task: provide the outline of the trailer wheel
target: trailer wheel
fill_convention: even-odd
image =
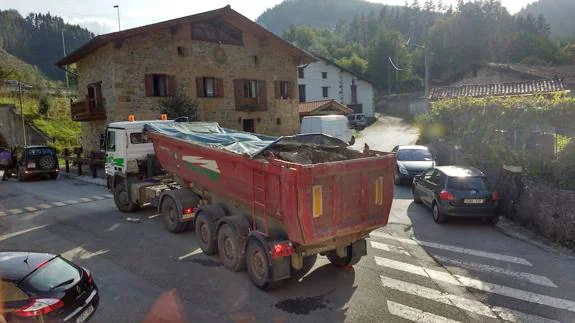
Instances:
[[[341,267],[348,266],[352,266],[356,264],[360,261],[361,257],[361,255],[357,255],[355,256],[353,255],[351,246],[347,246],[347,256],[345,257],[339,257],[335,251],[331,251],[326,254],[327,257],[330,262],[334,265]]]
[[[170,232],[175,233],[180,233],[184,231],[188,228],[188,222],[181,222],[179,219],[179,212],[175,202],[171,197],[167,197],[162,201],[161,212],[162,219],[166,229]]]
[[[215,236],[216,232],[215,224],[210,216],[204,211],[199,211],[197,217],[195,224],[195,229],[196,239],[199,245],[203,252],[207,255],[212,255],[218,253],[218,248],[217,241]]]
[[[239,240],[237,235],[231,227],[227,224],[223,224],[220,228],[218,232],[218,248],[220,257],[225,267],[233,271],[240,271],[245,269],[245,255],[243,255],[242,248]]]
[[[137,204],[130,201],[124,183],[118,183],[114,189],[114,201],[117,207],[121,212],[125,212],[130,213],[137,211],[139,207]]]
[[[247,244],[246,257],[246,265],[249,277],[254,285],[263,290],[270,290],[278,285],[270,281],[270,273],[272,269],[270,263],[268,253],[259,241],[255,239],[250,239]]]

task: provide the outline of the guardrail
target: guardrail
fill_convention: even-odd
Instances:
[[[91,172],[93,178],[97,178],[97,174],[98,166],[105,165],[105,160],[96,158],[96,154],[92,153],[90,158],[82,157],[79,150],[74,153],[76,154],[71,154],[69,149],[65,148],[62,155],[58,155],[58,158],[65,160],[65,169],[66,173],[70,174],[70,161],[75,162],[77,166],[77,175],[82,177],[83,173],[83,166],[88,165]]]

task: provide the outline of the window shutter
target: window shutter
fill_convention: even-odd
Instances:
[[[205,97],[204,78],[202,77],[196,77],[196,81],[197,97],[200,98]]]
[[[151,97],[149,96],[153,96],[153,75],[151,74],[146,74],[145,77],[145,86],[146,96]]]
[[[257,101],[259,108],[263,110],[267,110],[267,98],[266,81],[262,80],[258,80],[257,83]]]
[[[244,80],[240,79],[236,79],[232,82],[234,82],[234,91],[235,103],[236,109],[240,109],[242,107],[243,97],[243,86]]]
[[[166,75],[166,95],[169,96],[175,96],[176,94],[176,85],[175,76],[171,75]]]
[[[289,81],[287,83],[287,97],[288,99],[292,99],[294,98],[293,93],[293,88],[292,83],[293,82]]]
[[[215,96],[221,98],[225,97],[224,96],[224,88],[223,79],[221,78],[216,78],[215,81]]]
[[[281,81],[277,81],[276,79],[274,88],[275,90],[275,97],[276,99],[280,99],[281,97]]]

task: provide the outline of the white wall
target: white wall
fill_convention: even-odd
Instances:
[[[374,91],[373,87],[370,83],[363,80],[359,80],[356,75],[346,72],[337,67],[322,60],[307,65],[304,69],[304,79],[298,79],[298,84],[302,85],[306,85],[306,102],[329,99],[333,99],[346,105],[351,105],[351,91],[352,79],[357,86],[357,96],[358,104],[362,104],[363,108],[363,113],[368,117],[374,117]],[[322,97],[322,87],[328,86],[328,98]],[[322,79],[322,72],[327,72],[327,79]],[[341,89],[344,93],[339,93]]]

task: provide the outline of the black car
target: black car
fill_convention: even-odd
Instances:
[[[418,145],[408,145],[404,146],[397,146],[391,151],[396,154],[397,166],[396,173],[394,179],[395,184],[410,183],[413,181],[414,176],[419,174],[426,170],[435,166],[435,162],[427,147]]]
[[[498,220],[498,216],[497,211],[499,199],[499,193],[491,189],[486,177],[481,171],[471,167],[444,166],[429,169],[422,174],[415,176],[413,183],[413,195],[415,203],[422,203],[428,206],[432,209],[433,218],[436,223],[444,223],[450,217],[483,217],[489,220],[490,224],[496,224]]]
[[[31,321],[58,322],[66,321],[85,322],[93,315],[98,306],[99,300],[98,290],[89,271],[74,264],[59,256],[45,253],[21,252],[0,252],[0,278],[1,287],[0,301],[4,302],[5,319],[9,322]]]
[[[52,179],[57,179],[59,172],[59,167],[57,155],[55,148],[44,146],[29,146],[25,147],[20,147],[16,149],[16,158],[15,169],[14,171],[20,181],[33,177],[44,175]]]

